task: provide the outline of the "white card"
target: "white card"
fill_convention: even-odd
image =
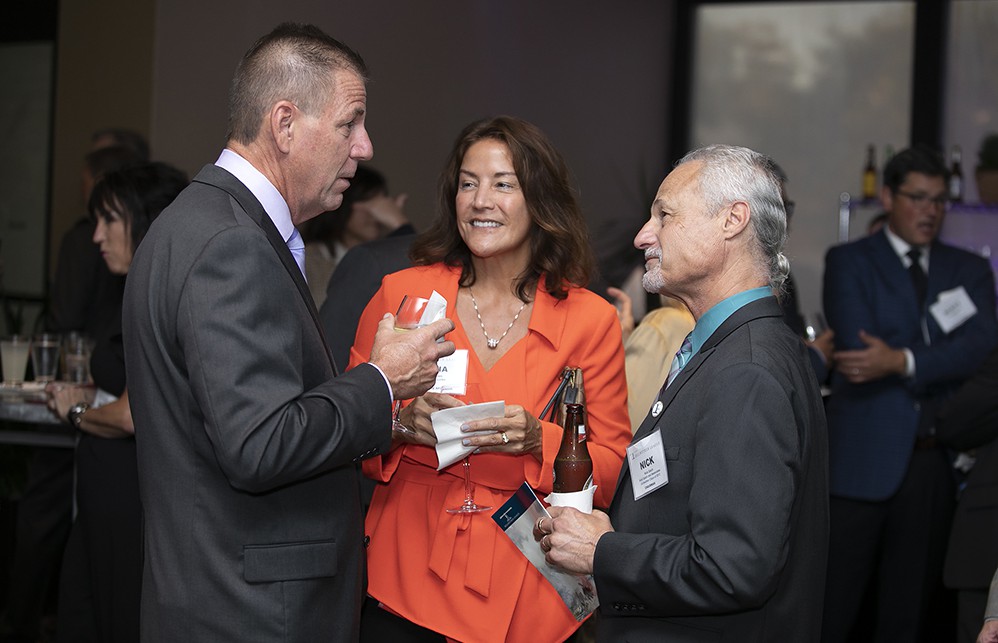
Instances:
[[[627,458],[635,501],[641,498],[658,488],[668,483],[668,475],[663,445],[660,430],[656,430],[650,435],[627,447]]]
[[[930,312],[943,331],[947,334],[964,323],[977,313],[976,307],[963,286],[946,291],[940,293],[936,302],[929,307]]]
[[[468,349],[458,349],[452,355],[438,359],[437,364],[439,371],[433,387],[429,389],[430,392],[458,396],[466,395],[467,376],[469,361],[469,354]]]

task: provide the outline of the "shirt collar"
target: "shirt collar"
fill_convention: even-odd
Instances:
[[[289,208],[284,198],[274,185],[246,159],[231,149],[225,148],[221,153],[215,164],[229,172],[247,188],[261,204],[279,232],[286,243],[295,231]]]
[[[758,287],[735,294],[714,305],[698,320],[691,334],[692,353],[696,354],[715,331],[736,311],[747,304],[773,294],[771,287]]]
[[[890,230],[889,225],[885,224],[883,228],[888,242],[903,264],[907,267],[911,265],[911,260],[906,254],[914,247]],[[926,246],[917,246],[921,250],[920,261],[923,269],[927,272],[928,268],[930,248],[931,244]]]

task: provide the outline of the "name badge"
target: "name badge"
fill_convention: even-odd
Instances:
[[[430,392],[458,396],[466,395],[469,354],[467,349],[458,349],[451,355],[438,359],[437,364],[439,371],[433,387],[429,389]]]
[[[961,325],[977,313],[976,307],[963,286],[958,287],[940,293],[936,302],[929,307],[930,312],[943,331],[947,334]]]
[[[627,456],[630,476],[635,500],[642,498],[658,488],[668,483],[668,475],[660,429],[649,435],[627,447]]]

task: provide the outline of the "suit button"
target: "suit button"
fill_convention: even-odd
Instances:
[[[369,535],[365,535],[363,539],[363,543],[365,548],[369,547],[370,541],[370,537]]]

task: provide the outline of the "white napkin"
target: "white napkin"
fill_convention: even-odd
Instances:
[[[445,317],[447,302],[445,298],[436,291],[433,290],[422,313],[418,326],[420,327],[425,326]]]
[[[584,513],[591,514],[592,512],[593,498],[598,485],[592,485],[581,491],[565,493],[552,493],[545,497],[545,501],[551,506],[567,506],[572,507]]]
[[[466,422],[487,418],[504,416],[505,401],[493,401],[444,409],[433,412],[430,417],[437,439],[436,450],[438,458],[438,471],[458,461],[475,450],[476,447],[463,445],[462,440],[470,436],[492,434],[494,431],[482,431],[470,433],[461,431],[461,426]]]

